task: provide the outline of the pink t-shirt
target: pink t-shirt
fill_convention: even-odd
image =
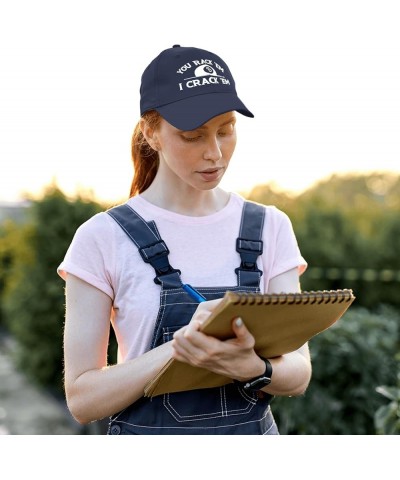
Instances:
[[[64,259],[57,270],[64,280],[69,272],[107,294],[113,301],[113,311],[112,321],[118,343],[118,361],[122,362],[137,357],[149,349],[158,310],[160,286],[154,283],[155,272],[151,266],[143,261],[137,248],[113,218],[104,212],[94,216],[78,228]],[[162,237],[170,251],[169,259],[172,267],[180,269],[182,281],[197,287],[238,285],[235,270],[240,264],[240,257],[235,248],[239,230],[244,199],[235,193],[231,193],[229,202],[223,209],[213,214],[199,217],[185,216],[154,206],[139,195],[129,199],[127,203],[147,221],[154,220]],[[258,267],[264,272],[261,278],[261,291],[266,293],[270,279],[297,266],[301,275],[307,265],[300,253],[290,220],[283,212],[272,206],[267,206],[263,233],[264,253],[258,260]]]

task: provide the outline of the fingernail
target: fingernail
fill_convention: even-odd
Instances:
[[[235,321],[235,323],[237,327],[241,327],[243,324],[243,322],[241,318],[239,316]]]

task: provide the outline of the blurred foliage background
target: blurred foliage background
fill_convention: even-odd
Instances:
[[[342,319],[331,328],[311,340],[310,347],[313,363],[313,377],[308,389],[302,397],[278,398],[273,399],[273,410],[282,434],[400,434],[400,422],[400,176],[387,173],[365,175],[332,176],[297,196],[279,191],[271,184],[257,186],[246,197],[267,205],[275,205],[290,216],[302,254],[310,264],[302,279],[302,290],[312,290],[352,288],[357,299]],[[24,214],[13,220],[9,218],[0,222],[0,327],[10,332],[17,341],[16,362],[20,369],[40,386],[62,396],[62,341],[64,317],[64,282],[56,275],[56,269],[64,256],[78,226],[98,212],[110,207],[82,197],[69,199],[54,185],[47,189],[40,200],[31,201]],[[110,363],[115,360],[115,338],[110,338]]]

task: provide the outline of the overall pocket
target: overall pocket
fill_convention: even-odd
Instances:
[[[247,415],[254,407],[257,403],[258,399],[258,395],[254,392],[249,393],[232,383],[231,383],[220,387],[193,390],[184,392],[170,393],[164,394],[163,399],[163,404],[166,409],[173,417],[178,422],[196,422],[241,415]],[[164,343],[172,340],[174,332],[182,326],[170,326],[163,328],[163,339]]]

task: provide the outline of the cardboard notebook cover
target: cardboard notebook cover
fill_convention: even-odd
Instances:
[[[259,294],[227,292],[218,306],[202,326],[200,331],[223,340],[234,337],[231,325],[234,318],[240,316],[255,339],[255,350],[261,357],[270,358],[295,351],[314,336],[330,327],[344,314],[355,298],[351,290],[331,290],[329,291],[315,291],[287,294]],[[170,359],[160,371],[145,387],[145,396],[151,397],[166,393],[221,386],[233,382],[229,378],[176,360]]]

